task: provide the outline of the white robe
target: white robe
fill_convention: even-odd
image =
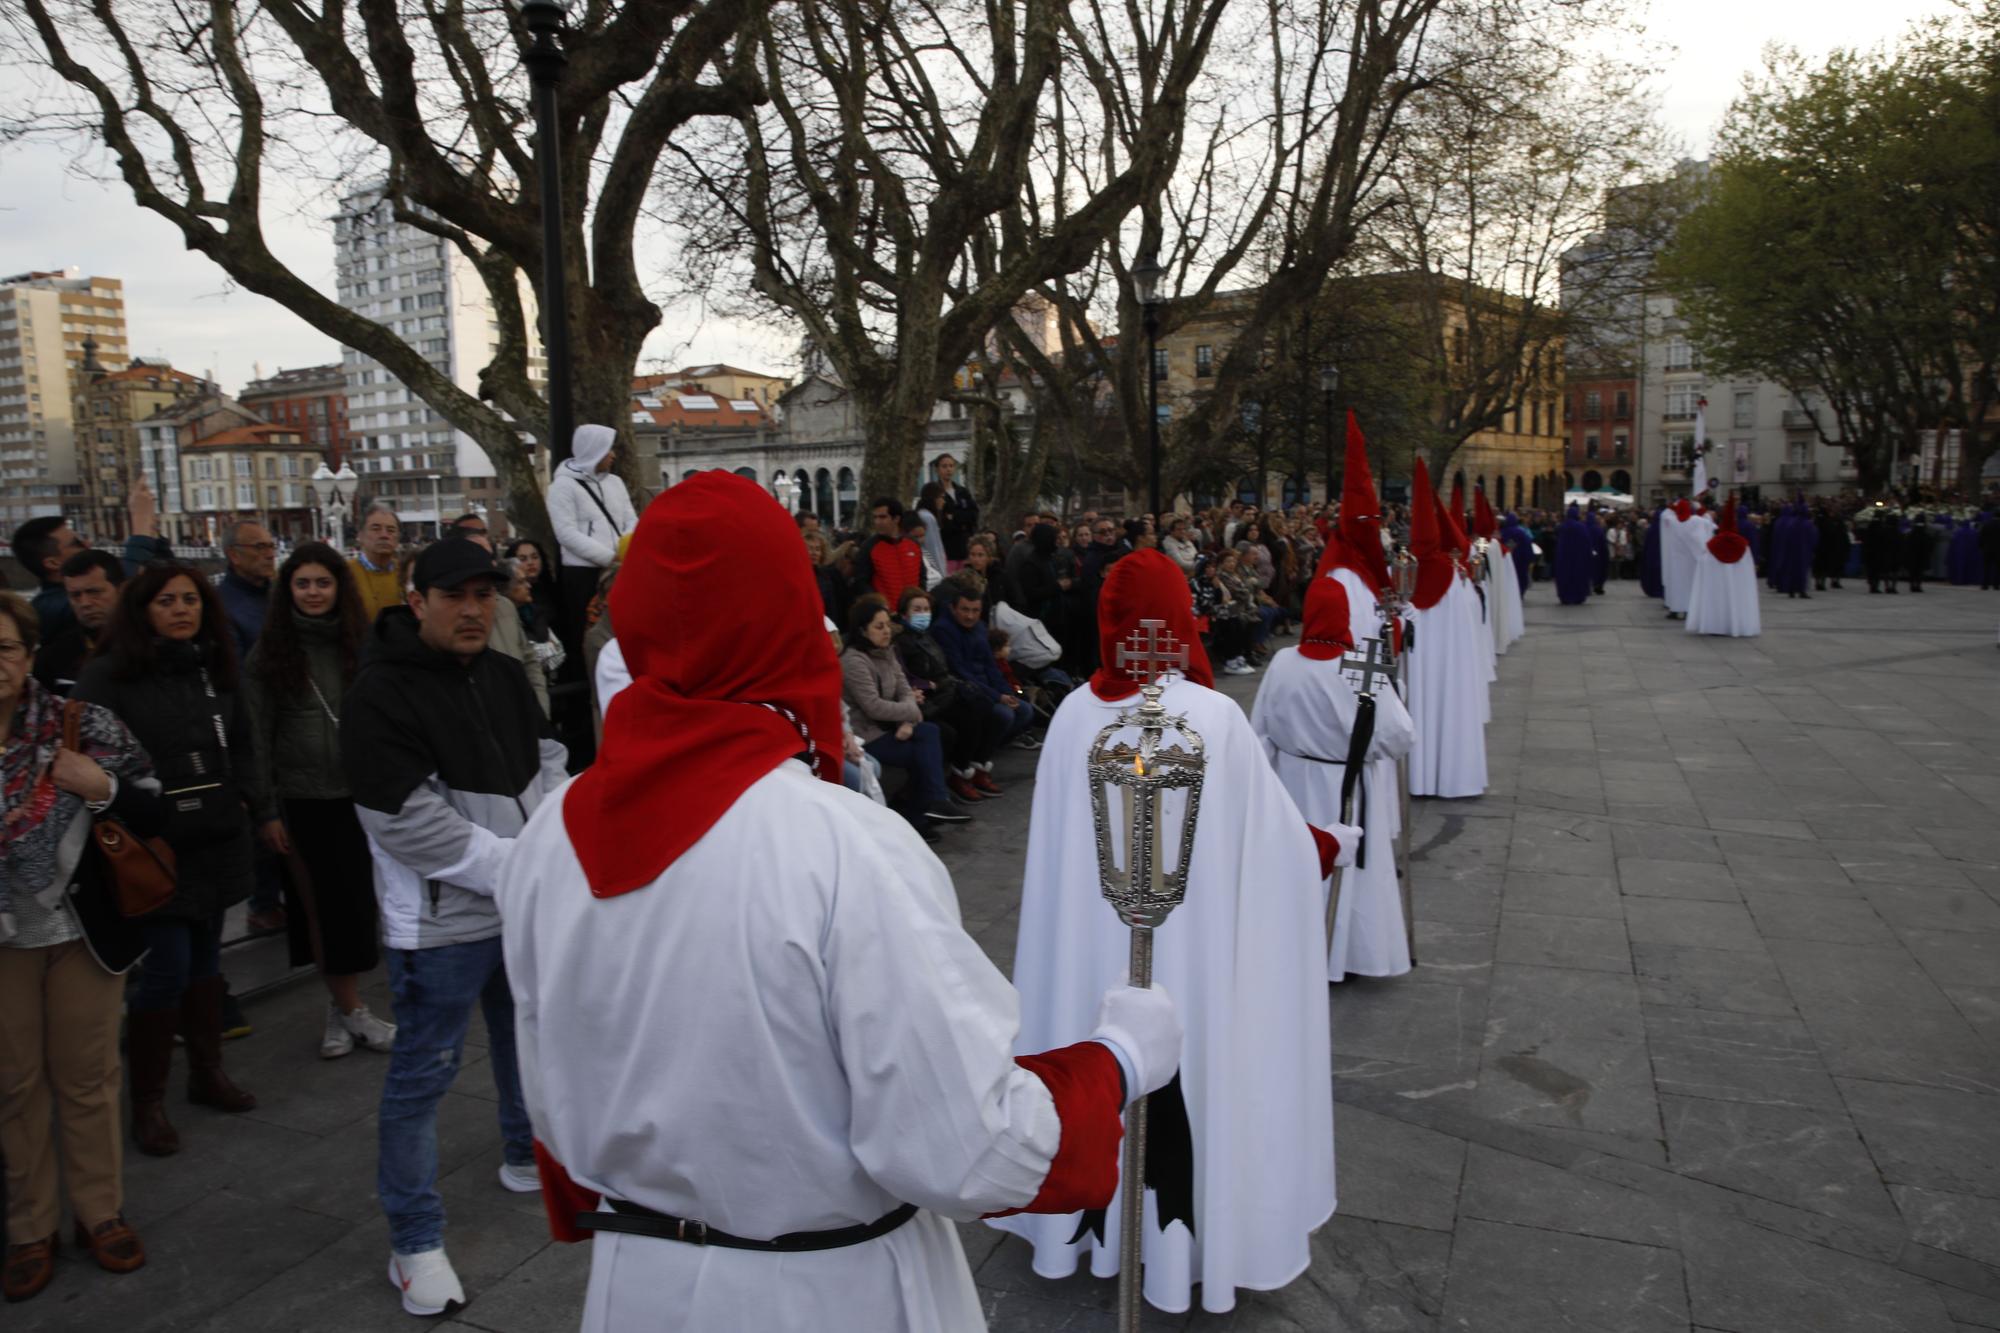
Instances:
[[[1518,579],[1513,563],[1499,540],[1490,539],[1482,541],[1487,557],[1485,586],[1495,651],[1502,655],[1524,633],[1524,611]]]
[[[1180,1072],[1193,1136],[1197,1239],[1179,1225],[1160,1233],[1149,1197],[1143,1293],[1155,1308],[1177,1312],[1189,1308],[1192,1283],[1202,1282],[1202,1308],[1219,1314],[1233,1309],[1236,1289],[1276,1290],[1298,1277],[1311,1261],[1309,1234],[1331,1216],[1335,1202],[1330,1040],[1319,861],[1307,824],[1270,767],[1239,705],[1212,690],[1174,677],[1162,701],[1202,735],[1208,760],[1185,902],[1155,934],[1154,979],[1173,996],[1186,1032]],[[1127,974],[1130,933],[1100,894],[1085,757],[1099,730],[1138,698],[1107,704],[1087,685],[1066,697],[1051,722],[1038,763],[1014,973],[1022,1004],[1021,1051],[1063,1046],[1089,1034],[1102,992]],[[1120,1237],[1117,1203],[1107,1214],[1107,1245],[1069,1244],[1079,1218],[1019,1215],[991,1223],[1033,1243],[1035,1272],[1050,1278],[1069,1277],[1087,1251],[1097,1277],[1117,1273]]]
[[[1686,612],[1691,591],[1697,546],[1688,538],[1699,525],[1697,514],[1683,522],[1670,507],[1662,511],[1660,516],[1661,570],[1664,602],[1668,611],[1677,614]]]
[[[893,1232],[861,1245],[785,1256],[599,1232],[582,1324],[585,1332],[855,1329],[941,1333],[985,1329],[979,1300],[952,1223],[1032,1201],[1053,1159],[1061,1133],[1048,1088],[1013,1062],[1017,995],[962,928],[947,872],[900,817],[789,762],[753,783],[713,827],[646,889],[602,900],[592,897],[562,822],[562,795],[546,802],[517,841],[498,890],[526,1101],[537,1136],[582,1186],[753,1238],[870,1222],[908,1201],[925,1210]]]
[[[1485,632],[1470,583],[1454,574],[1448,591],[1430,608],[1412,610],[1416,631],[1410,654],[1409,708],[1415,725],[1415,741],[1410,760],[1410,792],[1415,795],[1455,798],[1482,795],[1488,783],[1484,727],[1490,706],[1488,694],[1490,641],[1481,642]]]
[[[1328,960],[1328,980],[1340,981],[1349,973],[1379,977],[1405,974],[1412,969],[1395,861],[1395,840],[1401,828],[1395,760],[1409,751],[1414,736],[1410,714],[1386,682],[1377,689],[1375,727],[1353,818],[1363,821],[1365,865],[1344,868]],[[1325,829],[1339,821],[1340,790],[1359,697],[1335,660],[1311,660],[1289,646],[1273,655],[1254,701],[1251,723],[1282,783],[1307,820]],[[1323,883],[1322,912],[1332,884],[1331,876]]]
[[[1761,631],[1758,582],[1753,561],[1748,551],[1734,563],[1724,563],[1710,553],[1704,544],[1699,550],[1693,574],[1686,628],[1689,633],[1738,637],[1756,637]]]

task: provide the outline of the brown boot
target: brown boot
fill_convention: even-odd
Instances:
[[[54,1273],[54,1256],[59,1240],[58,1234],[52,1234],[44,1240],[8,1247],[3,1273],[0,1273],[0,1293],[8,1303],[25,1301],[40,1293],[52,1280]]]
[[[127,1064],[131,1089],[134,1140],[140,1152],[153,1156],[174,1155],[180,1148],[178,1135],[164,1112],[164,1099],[172,1058],[174,1036],[180,1024],[180,1011],[170,1009],[129,1013],[127,1021]]]
[[[132,1272],[145,1265],[146,1255],[138,1235],[121,1216],[115,1216],[88,1229],[80,1219],[76,1223],[74,1242],[78,1248],[91,1254],[101,1268],[110,1273],[121,1274]]]
[[[255,1096],[233,1084],[222,1068],[221,1042],[222,1005],[226,981],[218,975],[192,982],[182,996],[181,1028],[190,1066],[188,1093],[190,1102],[227,1112],[246,1112],[257,1106]]]

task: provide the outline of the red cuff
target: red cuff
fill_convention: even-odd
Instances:
[[[1332,875],[1340,850],[1340,844],[1332,834],[1323,829],[1308,823],[1307,826],[1313,837],[1319,857],[1320,877],[1324,879]]]
[[[1068,1047],[1016,1058],[1016,1063],[1041,1079],[1052,1096],[1061,1126],[1059,1148],[1037,1195],[1028,1205],[987,1215],[995,1218],[1022,1212],[1060,1215],[1108,1206],[1117,1188],[1122,1135],[1123,1079],[1116,1056],[1102,1042],[1085,1041]]]
[[[575,1226],[577,1213],[596,1211],[602,1195],[578,1185],[538,1138],[533,1146],[542,1186],[541,1195],[547,1215],[552,1238],[558,1242],[574,1243],[590,1239],[592,1234]]]

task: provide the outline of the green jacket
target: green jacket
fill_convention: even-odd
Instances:
[[[319,688],[317,696],[310,685],[288,693],[275,688],[262,676],[263,641],[253,648],[244,666],[242,689],[250,711],[263,790],[283,799],[333,799],[351,796],[342,766],[337,721],[347,682],[342,680],[337,621],[294,614],[312,682]]]

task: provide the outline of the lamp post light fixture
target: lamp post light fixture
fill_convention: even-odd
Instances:
[[[1323,447],[1325,456],[1326,500],[1329,506],[1337,500],[1338,492],[1335,484],[1334,405],[1340,379],[1340,370],[1335,364],[1329,362],[1322,365],[1319,374],[1319,381],[1323,399]]]
[[[359,485],[359,477],[345,462],[337,472],[330,470],[322,460],[309,479],[320,513],[323,534],[337,550],[345,550],[345,520]]]
[[[558,88],[567,58],[558,41],[566,20],[566,5],[559,0],[517,0],[520,19],[534,40],[522,56],[532,85],[543,238],[541,309],[549,417],[549,452],[552,467],[570,457],[574,423],[571,396],[571,360],[564,250],[563,200],[558,121]]]
[[[1159,261],[1156,251],[1148,248],[1131,271],[1135,297],[1142,309],[1144,330],[1146,337],[1146,365],[1150,462],[1149,510],[1158,524],[1161,511],[1161,451],[1158,409],[1157,343],[1159,330],[1160,285],[1166,271]]]
[[[794,503],[798,489],[797,484],[788,473],[781,472],[772,487],[776,499],[788,514],[795,514]]]

